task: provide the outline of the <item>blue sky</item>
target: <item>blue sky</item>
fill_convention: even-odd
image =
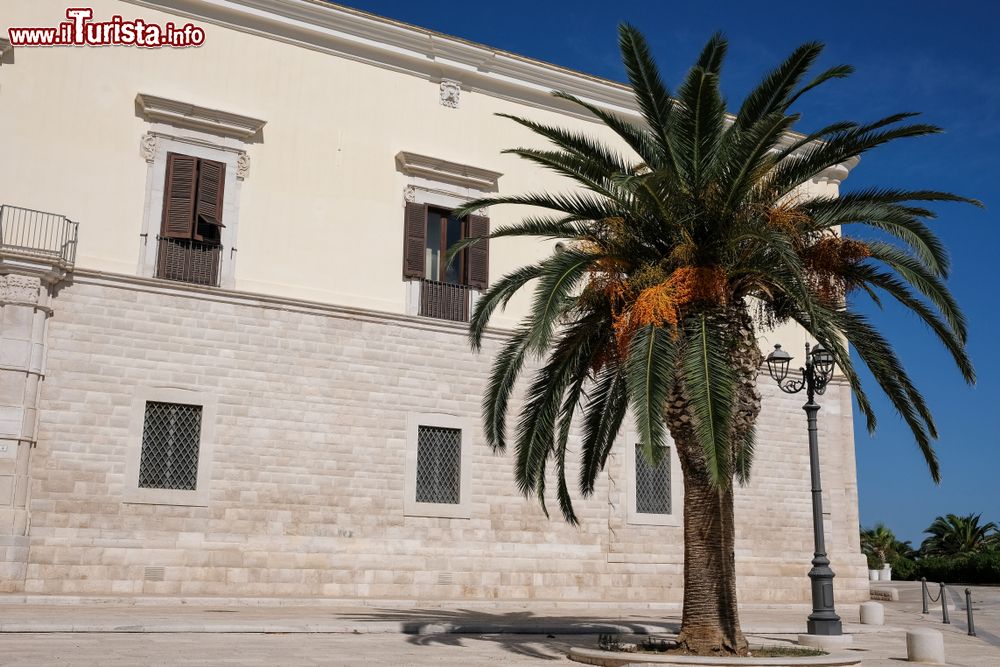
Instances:
[[[625,80],[616,47],[616,24],[632,21],[647,35],[669,85],[675,85],[713,31],[722,30],[731,41],[722,86],[733,107],[766,71],[802,42],[818,39],[828,45],[819,67],[850,63],[858,70],[849,80],[830,83],[800,103],[801,129],[812,130],[834,120],[871,120],[899,111],[923,111],[923,120],[944,126],[946,134],[886,146],[866,157],[842,187],[844,191],[867,186],[944,189],[983,200],[987,209],[944,205],[934,226],[951,251],[954,266],[950,284],[970,321],[969,348],[980,379],[973,389],[966,386],[941,347],[912,316],[888,305],[884,311],[865,306],[895,345],[914,380],[926,396],[939,424],[943,483],[935,486],[907,429],[869,380],[880,422],[874,438],[858,423],[856,433],[862,524],[884,521],[901,537],[919,543],[923,530],[937,514],[983,512],[984,519],[1000,521],[1000,450],[997,433],[1000,408],[997,280],[994,276],[1000,231],[995,221],[1000,201],[1000,54],[994,29],[1000,19],[1000,4],[959,0],[950,2],[841,0],[837,3],[624,1],[620,2],[508,0],[501,4],[437,1],[350,0],[350,6],[608,78]]]

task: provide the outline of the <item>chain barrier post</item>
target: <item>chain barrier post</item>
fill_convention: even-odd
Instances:
[[[921,577],[921,582],[922,606],[922,614],[929,614],[928,595],[927,581],[925,577]]]
[[[947,602],[946,587],[943,581],[940,585],[940,589],[939,596],[941,601],[943,622],[945,624],[950,624],[950,621],[947,606]]]
[[[971,595],[971,590],[967,587],[965,590],[967,614],[968,636],[976,636],[976,632],[974,622]]]

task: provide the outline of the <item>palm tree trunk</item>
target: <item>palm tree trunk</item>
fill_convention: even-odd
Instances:
[[[683,647],[696,654],[721,654],[746,655],[747,642],[740,628],[737,604],[734,549],[735,538],[732,485],[720,490],[713,486],[703,460],[697,461],[697,443],[680,444],[675,439],[684,476],[684,533],[685,545],[683,618],[679,640]]]
[[[682,647],[693,653],[703,655],[746,655],[749,647],[740,627],[736,591],[734,493],[731,479],[720,488],[712,483],[705,456],[692,427],[693,419],[683,386],[676,386],[667,407],[665,418],[676,447],[684,479],[684,531],[685,547],[683,615],[679,641]],[[753,426],[760,408],[761,395],[756,388],[756,378],[762,357],[753,335],[749,317],[743,308],[734,308],[724,315],[732,322],[733,341],[733,365],[739,377],[731,438],[733,444],[731,451],[734,458],[745,436]]]

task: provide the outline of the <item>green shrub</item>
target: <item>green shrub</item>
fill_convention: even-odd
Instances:
[[[1000,584],[1000,553],[992,551],[988,551],[954,557],[927,557],[915,562],[916,570],[912,574],[912,578],[917,579],[923,577],[932,582],[941,582],[953,584]]]
[[[892,575],[893,580],[911,580],[918,579],[917,572],[918,563],[908,558],[902,556],[898,556],[891,561]]]

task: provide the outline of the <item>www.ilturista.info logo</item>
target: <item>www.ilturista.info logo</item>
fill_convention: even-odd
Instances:
[[[68,20],[53,27],[8,27],[8,36],[12,46],[101,46],[116,45],[152,48],[167,47],[181,48],[203,45],[205,38],[204,29],[189,23],[179,26],[171,22],[161,25],[138,19],[127,20],[117,14],[107,21],[92,21],[93,8],[67,8],[65,15]]]

